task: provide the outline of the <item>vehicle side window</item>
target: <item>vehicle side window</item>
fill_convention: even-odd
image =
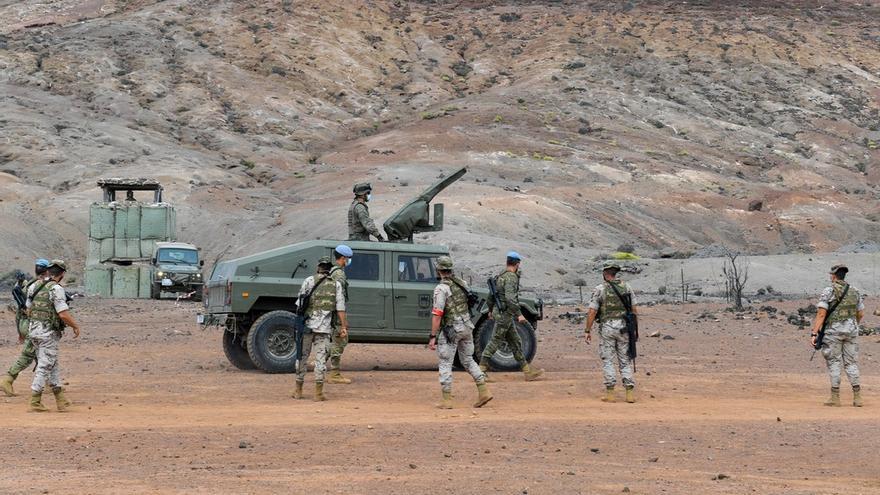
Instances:
[[[436,283],[437,279],[436,273],[434,269],[435,257],[425,256],[407,256],[401,255],[398,259],[398,281]]]
[[[351,264],[345,267],[345,271],[347,279],[352,280],[379,280],[380,271],[379,264],[379,255],[355,252]]]

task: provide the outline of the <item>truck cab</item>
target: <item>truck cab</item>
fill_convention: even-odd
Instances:
[[[159,300],[163,292],[168,292],[187,295],[194,300],[201,300],[202,290],[204,284],[202,270],[204,262],[200,257],[198,248],[191,244],[176,242],[157,242],[155,252],[151,260],[151,298]]]

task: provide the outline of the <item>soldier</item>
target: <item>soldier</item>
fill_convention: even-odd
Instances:
[[[449,256],[440,256],[437,261],[436,266],[442,281],[434,288],[431,333],[429,341],[429,348],[437,351],[439,359],[439,371],[442,396],[442,401],[437,408],[450,409],[454,406],[452,401],[453,363],[456,351],[463,367],[469,372],[475,381],[479,393],[478,398],[473,407],[480,408],[493,398],[487,387],[485,374],[476,363],[473,358],[474,349],[473,334],[474,327],[470,319],[468,304],[468,290],[465,283],[453,275],[453,262]]]
[[[54,394],[58,411],[66,411],[70,405],[64,394],[58,362],[59,343],[65,326],[69,326],[74,333],[74,338],[80,337],[80,327],[70,313],[65,292],[60,283],[67,269],[63,260],[51,260],[46,273],[46,278],[39,283],[33,285],[29,288],[27,301],[29,325],[29,336],[36,351],[37,367],[31,387],[32,393],[30,404],[30,412],[44,412],[49,411],[41,402],[44,387],[48,382]]]
[[[371,201],[371,185],[368,183],[359,183],[354,186],[353,190],[355,197],[349,209],[348,216],[349,240],[355,240],[370,241],[370,235],[375,236],[378,241],[385,241],[374,222],[370,217],[367,202]]]
[[[536,380],[544,373],[543,369],[532,370],[522,351],[522,341],[515,326],[517,322],[522,323],[528,321],[522,314],[519,302],[521,256],[515,251],[507,252],[506,269],[496,279],[497,297],[504,309],[502,310],[498,303],[494,304],[489,313],[489,317],[496,322],[492,339],[483,351],[479,365],[481,370],[487,372],[489,365],[489,361],[502,343],[506,342],[513,352],[514,357],[520,365],[526,381]]]
[[[35,277],[31,280],[26,280],[22,277],[13,290],[17,305],[16,312],[16,324],[19,335],[19,344],[24,344],[21,353],[16,361],[10,368],[5,376],[0,381],[0,387],[7,396],[15,396],[13,385],[19,374],[35,360],[35,353],[33,345],[28,336],[29,332],[29,326],[26,309],[26,302],[27,294],[31,286],[41,280],[49,265],[49,261],[44,259],[36,259],[35,264]]]
[[[811,344],[815,347],[818,335],[827,317],[828,322],[820,350],[825,358],[831,382],[831,396],[824,404],[828,406],[840,406],[841,365],[843,366],[853,390],[853,406],[859,407],[863,405],[860,390],[860,380],[858,364],[858,344],[859,324],[864,315],[864,306],[863,297],[860,292],[844,281],[849,269],[844,265],[836,265],[831,268],[830,275],[832,285],[822,290],[817,307],[817,316],[811,334]]]
[[[317,275],[306,278],[299,293],[300,298],[309,295],[309,300],[305,309],[308,318],[306,324],[307,333],[303,336],[303,347],[296,375],[296,387],[293,397],[297,399],[303,398],[303,386],[307,369],[307,362],[313,345],[316,351],[316,356],[314,370],[316,387],[314,401],[324,401],[323,388],[330,341],[332,314],[336,313],[341,323],[340,334],[343,338],[347,337],[348,328],[345,310],[345,296],[342,284],[330,278],[329,272],[333,264],[329,256],[323,256],[318,260]]]
[[[634,391],[633,364],[628,354],[629,334],[625,331],[626,327],[624,303],[611,287],[612,283],[622,296],[632,293],[629,287],[616,277],[621,268],[617,263],[608,262],[602,268],[603,283],[594,289],[589,307],[585,331],[585,341],[591,344],[591,330],[594,322],[598,321],[600,326],[600,340],[599,353],[603,363],[603,370],[606,393],[602,400],[606,402],[615,402],[614,390],[617,379],[615,359],[619,367],[621,378],[626,390],[626,402],[635,403]],[[631,299],[633,313],[636,312],[635,301]]]
[[[332,321],[332,332],[330,354],[330,371],[327,382],[337,384],[350,384],[352,380],[341,375],[340,366],[341,357],[349,341],[347,333],[343,336],[341,330],[339,317],[334,313]],[[348,284],[344,268],[350,264],[353,253],[352,249],[348,245],[340,244],[334,250],[333,255],[335,259],[335,264],[329,273],[329,277],[334,281],[342,284],[345,300],[347,303],[349,299],[348,292]]]

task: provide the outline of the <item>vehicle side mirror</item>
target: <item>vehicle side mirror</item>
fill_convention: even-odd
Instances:
[[[157,260],[154,256],[151,260],[151,263],[155,265],[157,261]]]
[[[205,263],[204,260],[200,260],[199,262],[199,266],[202,267],[203,267]]]

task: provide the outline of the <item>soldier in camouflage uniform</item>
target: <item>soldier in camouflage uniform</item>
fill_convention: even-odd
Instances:
[[[471,321],[468,305],[467,286],[463,281],[453,275],[453,262],[449,256],[440,256],[436,265],[442,281],[434,288],[431,333],[429,341],[429,349],[438,351],[440,381],[443,401],[437,406],[442,409],[451,409],[453,405],[452,398],[453,366],[454,358],[457,352],[462,365],[471,375],[475,381],[479,392],[478,398],[473,407],[481,407],[492,399],[486,383],[485,375],[473,358],[474,349],[473,334],[474,327]]]
[[[299,399],[303,398],[303,386],[307,369],[308,358],[314,346],[316,355],[314,370],[316,387],[314,401],[326,401],[323,391],[327,359],[329,352],[332,318],[335,311],[341,323],[340,334],[347,338],[348,326],[345,311],[345,296],[342,284],[330,278],[329,272],[333,264],[330,256],[323,256],[318,260],[317,275],[306,278],[298,295],[312,294],[305,310],[307,316],[306,327],[307,333],[303,337],[303,348],[296,372],[296,388],[292,397]]]
[[[16,361],[10,368],[7,373],[0,381],[0,387],[7,396],[15,396],[13,385],[19,374],[33,362],[36,356],[34,348],[29,336],[29,324],[26,311],[26,307],[17,307],[16,312],[16,324],[19,335],[19,343],[24,345],[20,354]],[[49,265],[49,261],[44,259],[38,259],[35,263],[35,277],[31,280],[19,280],[17,288],[25,298],[31,286],[38,282],[40,282]]]
[[[47,383],[51,386],[56,400],[56,406],[59,411],[66,411],[70,404],[64,395],[58,362],[59,343],[65,326],[69,326],[74,333],[74,339],[80,336],[80,328],[70,313],[65,292],[60,283],[66,271],[66,264],[61,260],[52,260],[46,272],[47,277],[41,282],[30,287],[27,299],[29,326],[29,336],[36,350],[37,367],[31,387],[32,394],[29,409],[34,412],[44,412],[49,410],[41,403],[43,390]]]
[[[519,270],[522,258],[518,253],[511,251],[507,253],[505,270],[496,278],[497,296],[506,308],[502,311],[498,304],[494,304],[489,313],[489,317],[495,321],[495,326],[492,339],[483,351],[479,365],[484,372],[488,371],[489,361],[504,342],[512,349],[514,357],[520,365],[526,381],[537,380],[543,373],[544,369],[531,369],[522,351],[522,342],[516,327],[516,323],[522,323],[527,321],[523,315],[519,304],[520,276]]]
[[[616,277],[621,267],[615,263],[606,263],[603,267],[603,283],[595,288],[591,298],[585,331],[585,341],[591,344],[591,330],[594,322],[599,321],[600,344],[599,352],[603,365],[603,371],[606,394],[602,400],[606,402],[615,402],[614,390],[617,379],[615,363],[619,366],[621,378],[626,390],[626,402],[631,403],[635,402],[634,391],[633,363],[628,354],[629,335],[626,331],[625,311],[623,303],[610,286],[614,285],[622,296],[629,294],[633,297],[630,288]],[[634,297],[632,303],[632,312],[636,312]]]
[[[347,333],[343,336],[341,330],[341,326],[339,318],[335,312],[332,321],[332,332],[330,354],[330,371],[327,382],[337,384],[351,384],[351,379],[343,376],[340,371],[341,361],[341,357],[349,341]],[[348,290],[348,284],[344,268],[351,262],[353,254],[352,250],[348,245],[340,244],[334,250],[335,265],[329,273],[330,278],[334,281],[342,284],[345,301],[349,301]]]
[[[371,198],[371,185],[368,183],[359,183],[354,186],[353,190],[355,197],[349,208],[348,215],[349,240],[353,240],[370,241],[370,235],[375,236],[378,241],[385,241],[374,222],[370,217],[367,203]]]
[[[864,303],[862,294],[844,280],[849,269],[843,265],[834,265],[830,272],[832,285],[822,290],[817,307],[817,315],[811,334],[811,344],[815,346],[818,334],[826,318],[828,322],[820,351],[826,360],[831,383],[831,396],[824,404],[828,406],[840,406],[840,394],[841,368],[843,367],[853,390],[853,406],[862,407],[862,403],[858,362],[858,346],[859,324],[864,314]],[[832,313],[827,313],[833,304],[838,304]]]

